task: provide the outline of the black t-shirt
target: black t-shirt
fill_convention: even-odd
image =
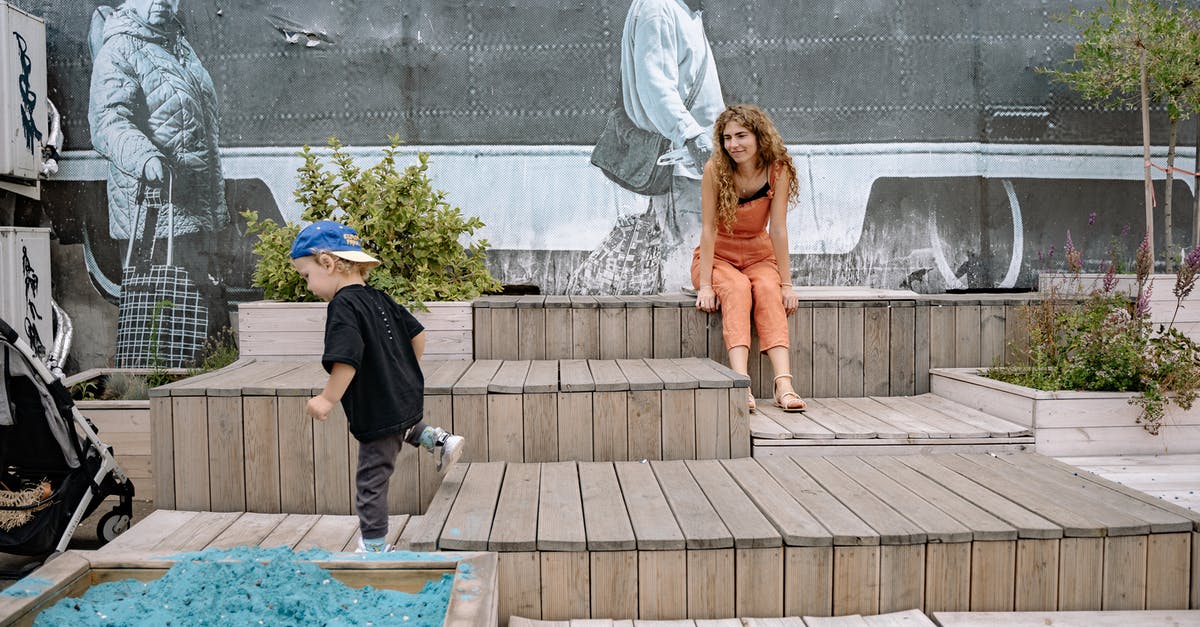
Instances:
[[[322,363],[326,371],[331,371],[334,363],[347,363],[357,370],[341,402],[348,419],[350,432],[360,441],[368,441],[402,431],[415,424],[422,418],[424,380],[411,340],[425,329],[408,310],[377,289],[363,285],[351,285],[340,288],[328,305]]]

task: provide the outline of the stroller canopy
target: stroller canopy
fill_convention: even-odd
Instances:
[[[58,466],[73,470],[80,466],[79,454],[82,448],[73,426],[71,409],[73,405],[68,392],[30,352],[27,345],[7,323],[0,319],[0,365],[3,369],[3,381],[0,387],[0,471],[9,466]]]

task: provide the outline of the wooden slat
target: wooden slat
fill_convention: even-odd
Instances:
[[[812,310],[813,366],[812,364],[813,380],[812,397],[835,397],[839,395],[838,382],[838,315],[839,309],[835,304],[831,306],[814,303]]]
[[[857,303],[844,303],[838,311],[838,390],[837,397],[858,397],[864,395],[864,308]]]
[[[701,388],[727,388],[733,386],[733,380],[711,367],[712,361],[707,359],[687,358],[681,358],[670,361],[684,371],[689,378]]]
[[[635,297],[626,299],[626,324],[627,328],[626,341],[626,358],[643,358],[654,357],[654,335],[652,302],[646,299]]]
[[[473,362],[469,361],[444,361],[435,363],[434,369],[426,370],[424,363],[422,367],[425,377],[425,394],[452,394],[454,386]]]
[[[626,309],[616,296],[598,296],[597,301],[600,306],[599,315],[599,358],[604,359],[622,359],[627,357]]]
[[[292,513],[312,513],[316,511],[315,483],[315,464],[313,444],[313,420],[305,414],[307,398],[292,396],[279,396],[277,400],[279,446],[280,456],[280,504],[282,511]]]
[[[829,429],[839,438],[870,438],[874,437],[890,439],[924,438],[924,432],[914,432],[883,421],[848,403],[847,399],[823,398],[809,400],[810,409],[805,414],[811,414],[813,420]]]
[[[437,544],[446,521],[470,464],[458,463],[447,470],[440,486],[425,513],[417,524],[409,523],[414,532],[403,534],[409,538],[411,549],[415,551],[430,551],[437,550]]]
[[[454,395],[481,395],[487,393],[491,380],[504,362],[499,360],[477,360],[472,363],[459,379],[451,388]]]
[[[790,438],[814,439],[819,440],[830,440],[835,438],[835,434],[813,420],[808,414],[807,409],[804,413],[788,412],[769,404],[764,403],[758,406],[757,412],[775,423],[788,432]]]
[[[733,537],[735,548],[769,548],[781,546],[783,541],[780,533],[768,519],[761,513],[750,498],[717,460],[690,460],[685,463],[700,487],[713,505]]]
[[[359,529],[359,522],[357,516],[341,515],[321,515],[304,536],[294,546],[295,551],[313,548],[336,552],[341,551]]]
[[[887,396],[890,392],[889,375],[889,357],[890,343],[889,308],[886,303],[869,303],[863,309],[864,314],[863,327],[863,368],[864,394],[868,395]]]
[[[584,522],[587,533],[587,550],[592,551],[629,551],[637,548],[634,532],[625,507],[616,473],[611,463],[594,462],[578,464],[579,484],[582,499]]]
[[[633,462],[618,462],[614,465],[639,551],[660,551],[685,548],[684,536],[653,473],[650,465]]]
[[[530,362],[529,369],[523,387],[523,392],[527,394],[536,393],[551,393],[559,391],[559,362],[555,360],[539,360]]]
[[[930,504],[945,512],[965,525],[971,532],[973,541],[1017,540],[1017,529],[939,484],[900,462],[897,458],[884,456],[866,456],[861,459],[883,474],[903,486],[921,500]]]
[[[671,510],[684,536],[687,549],[712,549],[733,547],[733,537],[683,461],[654,461],[651,466]]]
[[[1053,611],[1033,612],[936,612],[934,618],[941,627],[1042,627],[1048,625],[1059,627],[1127,627],[1135,624],[1141,627],[1173,627],[1179,625],[1196,625],[1200,623],[1194,612],[1161,611],[1119,611],[1057,612]]]
[[[626,391],[630,389],[630,383],[619,366],[618,361],[596,360],[588,360],[588,366],[591,372],[596,391]]]
[[[598,616],[636,616],[638,600],[638,566],[637,551],[598,551],[589,553],[590,565],[590,602],[592,614]],[[581,627],[611,627],[613,621],[606,619],[576,619],[571,623],[582,623]]]
[[[748,458],[721,461],[720,462],[756,506],[776,528],[787,546],[832,546],[832,535],[781,486],[757,461]]]
[[[790,458],[763,458],[756,460],[768,473],[826,529],[832,539],[834,545],[879,545],[879,534],[832,495],[809,475],[801,469]]]
[[[558,395],[553,393],[527,393],[522,398],[522,409],[524,424],[523,442],[524,448],[524,462],[546,462],[573,459],[559,457],[559,446]],[[590,420],[587,426],[590,432]],[[541,363],[555,363],[553,362],[537,362]]]
[[[586,551],[586,540],[581,495],[576,462],[558,462],[541,465],[541,476],[539,490],[537,547],[539,551]]]
[[[438,542],[439,548],[447,550],[488,550],[494,516],[506,466],[503,462],[471,463],[448,515]]]
[[[630,460],[650,460],[663,458],[663,411],[661,390],[638,390],[627,392],[628,456]]]
[[[314,496],[315,512],[322,514],[349,514],[351,510],[351,492],[348,488],[351,484],[351,466],[348,442],[350,438],[347,418],[340,402],[326,421],[312,421],[314,476]]]
[[[681,313],[678,304],[667,302],[656,302],[652,310],[653,322],[653,358],[678,358],[682,356],[681,347]]]
[[[591,461],[593,457],[593,392],[561,392],[557,396],[558,461]]]
[[[578,359],[595,359],[600,357],[599,336],[599,322],[600,314],[595,297],[589,296],[572,296],[572,357]]]
[[[175,484],[174,489],[176,506],[182,509],[201,510],[210,510],[210,483],[208,441],[207,399],[203,397],[172,397],[173,441]]]
[[[496,508],[487,548],[490,551],[536,551],[537,534],[538,502],[540,490],[540,466],[536,464],[507,464]]]
[[[546,359],[546,311],[544,307],[544,297],[539,295],[531,295],[518,298],[517,307],[518,359],[540,360]]]
[[[697,431],[696,389],[663,389],[661,398],[662,428],[661,438],[663,459],[697,459]]]
[[[907,433],[909,438],[949,438],[949,433],[943,430],[923,423],[899,411],[893,409],[873,399],[867,398],[849,398],[841,400],[848,405],[881,421],[890,424]]]
[[[988,437],[992,434],[987,430],[961,420],[956,419],[912,401],[903,397],[869,397],[894,410],[905,414],[914,420],[928,425],[933,429],[946,433],[952,438],[979,438]]]
[[[593,460],[598,461],[624,461],[629,459],[628,440],[628,411],[626,391],[597,391],[592,394],[593,405],[592,426]]]
[[[972,531],[940,509],[924,500],[902,485],[868,464],[865,459],[853,457],[830,457],[828,462],[849,477],[865,488],[889,506],[917,525],[925,533],[928,542],[941,542],[945,543],[966,542],[972,540]]]
[[[915,393],[916,377],[916,353],[915,349],[916,337],[916,308],[909,302],[893,302],[890,311],[890,319],[889,340],[890,346],[889,359],[889,395],[910,395]]]
[[[565,360],[558,361],[560,384],[560,392],[590,392],[596,389],[593,377],[587,361],[583,360]]]
[[[286,518],[286,514],[270,513],[252,513],[248,512],[242,514],[204,548],[231,548],[244,545],[257,546]]]
[[[748,422],[751,435],[754,438],[785,440],[793,438],[790,430],[782,426],[770,417],[762,412],[756,412],[748,416]]]
[[[1033,435],[1033,431],[1027,427],[998,418],[964,405],[949,400],[933,394],[923,394],[911,398],[910,400],[946,415],[981,428],[990,433],[992,437],[1009,437]]]
[[[502,362],[487,384],[487,392],[491,394],[520,394],[524,392],[524,386],[530,366],[530,361],[511,360]]]

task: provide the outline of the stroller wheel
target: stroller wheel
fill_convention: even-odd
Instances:
[[[99,521],[97,525],[97,533],[98,537],[102,542],[106,543],[110,542],[122,533],[129,529],[131,520],[131,515],[115,510],[104,515]]]

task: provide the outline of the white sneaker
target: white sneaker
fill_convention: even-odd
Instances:
[[[367,546],[361,537],[359,537],[355,553],[379,553],[391,551],[392,546],[388,544],[374,545]]]
[[[456,463],[461,456],[465,444],[465,440],[462,436],[451,434],[446,434],[436,445],[434,454],[436,463],[436,468],[438,472],[449,469],[452,465]]]

